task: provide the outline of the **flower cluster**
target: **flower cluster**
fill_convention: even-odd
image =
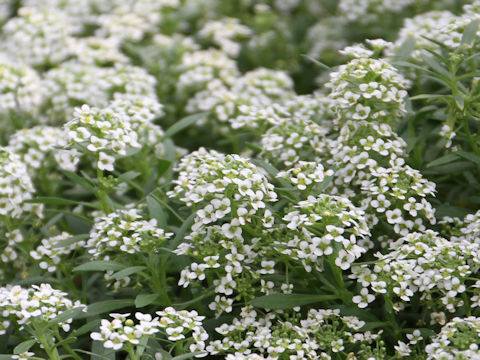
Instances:
[[[247,26],[240,24],[239,20],[235,18],[225,18],[219,21],[211,21],[205,24],[203,28],[199,31],[198,36],[201,38],[210,40],[216,45],[220,47],[222,51],[235,58],[239,54],[241,47],[236,41],[237,39],[241,39],[251,35],[251,31]]]
[[[238,155],[225,155],[215,151],[209,151],[202,148],[181,159],[177,169],[179,172],[178,179],[173,182],[177,185],[168,195],[172,197],[177,197],[189,207],[201,208],[196,213],[194,229],[199,229],[206,225],[213,223],[226,217],[230,217],[230,224],[224,224],[225,232],[229,228],[231,233],[235,233],[234,227],[241,231],[239,225],[244,224],[261,209],[265,208],[267,202],[277,201],[277,194],[273,191],[273,187],[255,165],[246,159]]]
[[[434,337],[431,344],[427,345],[425,350],[428,355],[427,360],[454,359],[475,359],[480,357],[480,344],[479,340],[480,332],[480,319],[473,316],[464,318],[455,317],[442,328],[439,334]]]
[[[31,68],[27,65],[15,61],[2,54],[0,58],[0,113],[7,114],[11,111],[19,111],[34,115],[38,113],[39,108],[43,98],[42,93],[40,78],[36,71]]]
[[[368,265],[355,266],[350,277],[359,281],[365,289],[369,286],[376,294],[382,294],[396,300],[400,299],[404,302],[408,302],[417,294],[422,299],[431,303],[436,308],[445,309],[452,313],[465,304],[460,295],[467,290],[466,284],[468,276],[480,270],[479,245],[468,241],[452,242],[441,237],[435,232],[429,229],[424,233],[412,233],[390,244],[390,251],[385,254],[376,254],[377,260],[372,271]],[[401,310],[401,303],[397,303],[394,309],[398,311]]]
[[[365,252],[365,248],[357,244],[370,235],[368,227],[361,210],[354,207],[348,199],[340,197],[322,194],[316,197],[311,196],[295,205],[282,219],[287,222],[286,227],[294,232],[287,232],[286,236],[292,238],[285,243],[277,243],[280,252],[289,256],[293,259],[301,261],[306,271],[310,272],[314,266],[318,270],[323,270],[323,262],[320,260],[333,258],[336,265],[344,270],[350,268],[351,264]]]
[[[162,130],[151,122],[161,110],[161,105],[152,98],[137,96],[118,96],[116,100],[112,101],[108,107],[102,109],[94,108],[85,105],[75,110],[74,118],[65,125],[69,140],[72,145],[80,146],[96,156],[98,169],[112,171],[114,168],[115,156],[126,156],[128,148],[140,148],[139,137],[149,145],[156,143],[163,134]]]
[[[268,107],[279,101],[291,98],[294,94],[293,89],[293,83],[290,77],[284,72],[271,70],[263,68],[258,68],[243,75],[231,86],[225,85],[221,80],[217,79],[208,82],[205,90],[197,92],[188,102],[186,106],[187,111],[191,112],[206,111],[212,111],[216,119],[221,122],[229,122],[234,129],[245,127],[257,128],[260,121],[251,120],[252,115],[248,112],[268,111]]]
[[[394,67],[384,60],[361,56],[352,60],[346,64],[339,67],[337,71],[330,73],[330,81],[325,85],[332,90],[329,95],[335,102],[337,114],[336,124],[341,124],[348,120],[363,120],[380,122],[388,124],[392,124],[406,114],[405,99],[407,95],[408,82]]]
[[[41,210],[41,208],[32,205],[24,202],[33,198],[34,188],[26,166],[21,160],[19,156],[6,148],[0,148],[0,216],[4,216],[16,218],[20,217],[24,211]]]
[[[66,232],[62,232],[61,234],[45,239],[41,239],[41,244],[34,250],[30,251],[30,255],[33,259],[37,260],[40,267],[48,272],[52,272],[56,271],[58,266],[62,260],[65,261],[65,257],[75,251],[84,247],[86,243],[81,240],[63,246],[62,242],[73,237],[72,235]]]
[[[21,160],[27,167],[29,174],[34,175],[41,168],[45,169],[58,167],[63,170],[74,171],[79,161],[79,152],[75,149],[64,149],[67,145],[67,134],[65,130],[61,128],[40,125],[35,127],[22,129],[13,134],[9,139],[8,148],[20,156]]]
[[[135,318],[140,321],[136,325],[133,320],[127,318],[131,315],[128,313],[126,314],[112,313],[108,315],[114,320],[110,321],[105,319],[101,319],[100,332],[92,332],[90,337],[94,340],[103,342],[105,348],[110,348],[114,350],[120,350],[127,344],[138,345],[143,337],[152,335],[160,331],[158,328],[159,324],[158,317],[152,319],[151,315],[138,312],[135,314]]]
[[[107,260],[111,259],[116,255],[123,253],[134,254],[142,251],[146,253],[157,250],[165,241],[173,235],[172,233],[167,233],[162,229],[158,227],[156,219],[145,220],[138,209],[130,209],[126,210],[118,210],[107,215],[101,215],[97,217],[91,230],[89,236],[86,246],[90,254],[97,259],[99,258]]]
[[[42,84],[48,96],[45,97],[43,106],[49,122],[64,123],[66,118],[70,117],[75,107],[85,104],[97,107],[106,107],[111,99],[112,101],[117,94],[143,95],[155,99],[155,78],[147,73],[143,68],[116,62],[114,67],[101,67],[88,63],[76,61],[68,61],[46,72]]]
[[[195,357],[202,357],[206,355],[205,348],[205,341],[209,337],[202,325],[203,316],[199,316],[196,311],[176,311],[174,308],[168,307],[161,311],[156,312],[159,317],[152,318],[151,314],[144,314],[139,312],[135,313],[135,317],[138,321],[137,325],[132,319],[128,318],[130,314],[125,314],[111,313],[112,321],[104,319],[101,321],[100,332],[95,332],[91,333],[91,339],[98,341],[102,341],[105,348],[110,348],[114,350],[126,349],[127,351],[132,349],[139,344],[142,339],[151,337],[158,333],[164,333],[166,337],[170,342],[183,341],[191,337],[191,343],[189,348],[191,352],[203,352]]]
[[[86,312],[86,306],[77,301],[74,302],[67,298],[67,293],[52,288],[50,284],[42,284],[40,285],[34,285],[30,288],[26,289],[19,286],[9,286],[0,288],[0,310],[2,308],[3,316],[16,318],[17,323],[22,327],[29,324],[34,321],[47,322],[55,318],[60,315],[65,311],[75,308],[83,308]],[[69,331],[72,319],[70,318],[60,322],[58,325],[65,331]]]
[[[323,182],[326,178],[333,175],[333,170],[325,170],[322,164],[314,162],[299,161],[296,166],[285,171],[281,171],[275,176],[278,177],[287,179],[297,188],[303,191],[311,188],[316,184]]]
[[[353,316],[341,316],[339,310],[310,309],[305,319],[301,319],[300,315],[277,312],[270,312],[262,317],[251,307],[245,307],[241,309],[240,318],[235,318],[231,325],[225,324],[216,328],[217,332],[223,336],[223,340],[215,340],[210,342],[206,349],[211,354],[231,354],[229,358],[242,359],[268,359],[330,359],[338,353],[348,353],[353,350],[358,359],[381,358],[386,353],[382,343],[377,341],[378,335],[368,331],[364,332],[360,330],[366,323]],[[377,348],[371,346],[376,343]]]
[[[74,29],[63,15],[63,13],[50,8],[43,9],[26,7],[21,7],[18,12],[18,16],[9,20],[2,28],[2,50],[13,57],[17,58],[30,65],[35,66],[49,66],[57,64],[66,59],[70,54],[68,41]]]

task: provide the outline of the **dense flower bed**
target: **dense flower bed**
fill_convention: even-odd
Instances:
[[[110,0],[0,0],[0,352],[0,359],[223,359],[227,360],[374,359],[480,359],[480,12],[480,1],[440,0]]]

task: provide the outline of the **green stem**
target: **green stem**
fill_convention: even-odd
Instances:
[[[75,353],[71,347],[66,343],[61,346],[71,355],[71,356],[77,360],[82,360],[82,359],[79,355]],[[55,336],[59,342],[63,340],[57,328],[55,331]]]
[[[61,358],[55,345],[52,341],[47,338],[45,329],[40,329],[37,324],[33,323],[33,327],[35,330],[35,336],[37,339],[42,345],[44,349],[44,350],[48,356],[49,360],[61,360]]]
[[[480,150],[475,140],[472,135],[468,122],[468,118],[465,116],[463,117],[462,118],[463,126],[464,126],[467,137],[472,148],[477,155],[480,155]]]

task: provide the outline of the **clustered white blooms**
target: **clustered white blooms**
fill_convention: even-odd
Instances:
[[[231,325],[224,324],[216,328],[217,332],[223,336],[223,340],[214,340],[209,343],[206,350],[211,354],[231,354],[227,359],[279,359],[283,360],[318,359],[331,359],[335,354],[348,352],[355,345],[357,359],[370,359],[383,353],[382,345],[377,343],[377,347],[373,346],[379,335],[368,331],[362,332],[361,329],[366,323],[353,316],[341,316],[339,310],[321,310],[312,309],[308,311],[306,318],[302,319],[299,315],[271,311],[263,316],[249,306],[241,309],[240,317],[234,319]]]
[[[42,85],[45,89],[44,107],[48,122],[64,123],[72,114],[75,107],[85,104],[97,107],[104,107],[108,106],[109,101],[114,99],[117,94],[143,95],[155,99],[155,90],[156,80],[142,68],[127,64],[117,62],[113,67],[101,67],[93,64],[71,60],[61,64],[45,73]]]
[[[354,266],[350,277],[359,281],[364,289],[370,288],[374,293],[383,294],[393,300],[398,301],[394,305],[395,311],[400,311],[404,303],[410,301],[413,296],[418,295],[423,300],[429,303],[435,309],[452,313],[465,304],[461,295],[467,291],[466,283],[469,277],[480,269],[480,244],[466,240],[452,241],[443,238],[437,233],[431,230],[427,230],[423,233],[412,233],[395,241],[390,244],[389,252],[376,254],[377,259],[372,271],[371,266],[366,265]]]
[[[424,59],[430,56],[429,51],[440,51],[439,42],[452,49],[456,49],[460,46],[463,32],[466,26],[474,20],[480,18],[478,11],[476,9],[478,2],[472,4],[465,5],[463,14],[457,16],[451,12],[446,10],[440,11],[439,10],[427,12],[414,17],[405,19],[403,27],[399,31],[398,36],[391,50],[387,52],[391,58],[394,56],[396,50],[410,38],[415,40],[415,48],[412,53],[412,57],[424,66],[428,66]]]
[[[67,293],[52,288],[50,284],[43,284],[39,285],[33,285],[29,288],[23,288],[17,285],[14,286],[0,287],[0,308],[2,311],[2,316],[6,318],[10,317],[16,321],[21,328],[34,322],[46,323],[60,315],[65,311],[76,308],[81,308],[86,312],[86,306],[77,301],[73,302],[67,297]],[[65,331],[69,331],[72,319],[70,318],[57,323]]]
[[[283,218],[287,223],[286,227],[291,231],[286,234],[292,239],[285,243],[281,242],[276,243],[279,247],[279,252],[297,260],[301,261],[306,271],[310,272],[313,267],[319,270],[323,270],[323,263],[320,259],[334,258],[335,264],[343,270],[350,268],[351,264],[366,251],[365,247],[357,245],[362,243],[362,239],[368,238],[370,234],[369,229],[363,215],[363,211],[354,207],[348,199],[340,197],[323,194],[316,197],[311,196],[290,208]]]
[[[226,85],[230,85],[234,84],[239,76],[239,71],[236,62],[228,57],[226,54],[219,50],[212,49],[200,50],[190,53],[188,52],[183,55],[177,69],[179,75],[177,87],[177,91],[179,95],[185,97],[192,92],[197,92],[205,88],[206,85],[213,80],[217,79]]]
[[[10,58],[5,54],[0,54],[0,113],[7,115],[12,111],[23,112],[33,115],[37,115],[43,98],[40,78],[37,72],[27,65],[17,61],[15,57]]]
[[[93,153],[97,161],[97,166],[100,170],[113,171],[116,156],[125,156],[130,148],[141,148],[140,140],[146,145],[154,145],[164,133],[159,127],[153,124],[153,119],[161,112],[161,106],[156,100],[146,97],[120,95],[105,108],[101,109],[84,105],[80,108],[76,108],[73,119],[64,125],[70,145],[74,147],[80,146],[83,152]]]
[[[179,173],[175,188],[168,195],[177,197],[188,206],[196,210],[192,231],[187,237],[190,241],[179,246],[175,253],[189,255],[199,259],[181,272],[179,284],[186,287],[194,280],[204,280],[206,271],[211,268],[219,278],[214,280],[215,290],[218,295],[209,307],[219,315],[224,311],[231,312],[235,290],[245,296],[255,290],[251,286],[251,282],[257,280],[260,274],[273,273],[274,262],[262,262],[258,252],[269,249],[262,241],[261,234],[271,228],[274,221],[271,211],[266,208],[267,203],[276,201],[277,197],[273,187],[255,165],[238,155],[226,155],[202,148],[182,158],[178,167]],[[257,231],[260,237],[250,236]],[[242,230],[247,226],[249,231]]]
[[[382,219],[393,226],[394,232],[403,235],[414,229],[422,231],[426,229],[424,222],[419,215],[423,215],[430,223],[435,224],[434,210],[427,198],[433,196],[435,192],[435,184],[423,178],[420,172],[405,164],[406,152],[406,142],[396,134],[389,125],[362,120],[360,121],[348,121],[341,127],[338,137],[333,140],[329,139],[326,144],[328,156],[325,163],[336,169],[335,174],[333,192],[347,195],[352,198],[356,198],[360,205],[367,213],[367,217],[371,226],[375,225]],[[351,185],[358,186],[359,192],[354,191]]]
[[[340,13],[347,19],[352,22],[357,21],[365,23],[370,23],[378,20],[387,13],[397,13],[416,2],[413,0],[403,0],[399,1],[393,0],[363,0],[359,1],[351,0],[340,0],[338,6]],[[424,3],[424,0],[420,1]]]
[[[163,333],[170,342],[183,341],[188,338],[191,343],[188,349],[192,352],[202,352],[195,357],[202,357],[208,355],[205,351],[205,342],[208,338],[208,335],[202,326],[202,321],[205,317],[201,316],[195,311],[190,311],[182,310],[178,311],[171,307],[167,307],[162,311],[155,312],[159,317],[152,318],[151,314],[145,314],[138,312],[135,313],[135,317],[138,321],[137,325],[132,319],[128,318],[130,314],[125,314],[111,313],[112,321],[102,319],[100,327],[100,332],[92,332],[90,337],[94,340],[103,342],[105,348],[111,348],[114,350],[119,350],[128,346],[133,346],[138,345],[143,338],[153,336],[158,333]]]
[[[405,100],[409,83],[396,69],[385,60],[370,58],[368,53],[356,53],[355,58],[346,64],[340,66],[338,70],[330,73],[330,80],[325,86],[331,89],[329,96],[335,101],[337,116],[335,123],[339,124],[351,119],[381,122],[390,125],[406,114]]]
[[[330,177],[335,173],[330,169],[326,171],[321,163],[315,162],[299,161],[296,166],[289,169],[285,171],[281,171],[275,176],[278,177],[288,179],[294,186],[300,190],[306,190],[312,188],[316,184],[321,183],[329,177]]]
[[[293,97],[293,82],[286,72],[261,68],[259,68],[246,73],[238,78],[232,86],[225,85],[219,78],[208,82],[205,89],[196,93],[188,102],[186,106],[186,111],[194,113],[200,111],[212,111],[216,119],[221,122],[229,122],[232,128],[248,127],[255,128],[259,126],[258,121],[253,121],[249,119],[249,112],[268,111],[269,106],[276,102],[285,100]]]
[[[480,358],[480,320],[478,317],[470,316],[465,318],[455,317],[445,325],[437,335],[432,339],[432,343],[427,345],[425,350],[428,355],[427,360],[443,360],[466,359],[476,359]]]
[[[7,148],[0,148],[0,216],[19,218],[25,212],[30,212],[36,210],[37,216],[41,216],[41,207],[37,206],[33,204],[25,203],[26,200],[32,199],[35,191],[31,178],[25,165],[21,160],[20,157]]]
[[[238,44],[236,40],[245,38],[251,35],[252,31],[246,26],[241,24],[237,18],[225,18],[215,21],[210,21],[205,24],[202,29],[198,33],[198,37],[211,40],[215,45],[219,46],[222,51],[230,56],[235,57],[239,55],[241,48],[240,44]]]
[[[97,31],[97,35],[102,36],[110,36],[122,39],[135,40],[141,40],[148,32],[153,32],[162,21],[164,16],[170,11],[180,6],[180,0],[163,0],[154,2],[147,0],[116,0],[112,2],[112,9],[107,13],[103,14],[98,17],[97,22],[100,27]]]
[[[94,224],[90,232],[86,247],[93,258],[97,259],[110,260],[116,255],[123,253],[133,254],[141,252],[157,251],[161,245],[174,234],[167,233],[162,229],[157,226],[157,219],[152,219],[148,220],[144,219],[139,209],[127,209],[125,210],[118,210],[107,215],[103,214],[99,214],[95,219]]]
[[[68,43],[68,39],[72,34],[74,29],[60,11],[50,8],[43,9],[26,7],[23,7],[18,10],[18,16],[11,19],[2,27],[2,37],[1,50],[15,58],[19,59],[28,64],[34,66],[49,66],[57,64],[66,59],[70,54]]]
[[[70,255],[71,253],[84,247],[86,243],[82,240],[73,242],[74,243],[62,245],[62,242],[73,237],[74,236],[66,232],[62,232],[61,234],[44,239],[41,240],[41,244],[34,250],[30,251],[30,256],[37,261],[40,267],[48,272],[52,272],[56,271],[61,261],[65,261],[66,255]]]
[[[237,236],[240,225],[250,221],[251,217],[266,206],[266,202],[273,202],[278,199],[273,187],[259,169],[247,159],[235,154],[225,155],[213,150],[208,151],[204,147],[182,158],[176,170],[180,172],[177,179],[173,181],[177,186],[167,194],[171,197],[177,197],[188,206],[197,209],[195,220],[192,229],[196,231],[207,225],[223,219],[228,216],[231,220],[223,225],[223,230],[232,233],[232,237]]]
[[[40,125],[30,128],[26,128],[16,131],[9,139],[8,148],[18,155],[19,155],[22,161],[27,167],[28,171],[33,177],[40,168],[46,168],[58,166],[62,170],[75,171],[79,160],[79,152],[75,149],[65,149],[68,143],[67,134],[65,130],[61,128]]]
[[[280,162],[289,167],[294,167],[299,161],[314,160],[319,160],[319,154],[324,154],[326,149],[325,142],[325,138],[330,130],[330,126],[323,123],[318,124],[307,116],[300,116],[290,115],[287,111],[286,115],[278,116],[278,122],[263,135],[261,140],[262,156],[274,162]]]

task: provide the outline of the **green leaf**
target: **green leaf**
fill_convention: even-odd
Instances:
[[[182,119],[174,124],[168,129],[166,131],[164,135],[164,138],[169,138],[186,128],[192,125],[199,120],[199,119],[204,118],[210,113],[208,112],[201,112],[203,113],[199,113],[188,116]]]
[[[471,45],[473,42],[475,38],[478,29],[479,23],[480,23],[478,19],[469,23],[465,28],[463,32],[461,40],[461,44]]]
[[[33,345],[37,343],[38,342],[34,339],[32,339],[24,341],[16,346],[13,351],[14,354],[20,354],[28,351]]]
[[[79,315],[85,312],[85,309],[82,307],[75,307],[77,308],[70,309],[63,312],[59,315],[54,318],[49,320],[48,323],[50,325],[55,325],[65,321],[69,319],[74,319],[78,318]]]
[[[435,216],[438,220],[446,216],[453,217],[463,218],[464,216],[468,214],[469,211],[467,209],[459,207],[447,205],[441,205],[436,207]]]
[[[295,307],[323,301],[338,299],[338,296],[334,295],[320,295],[298,294],[272,294],[270,295],[262,296],[254,299],[249,302],[253,306],[266,309],[275,309],[273,310],[289,309]]]
[[[259,159],[253,159],[252,162],[257,166],[262,168],[267,171],[267,173],[273,177],[276,177],[277,173],[278,175],[279,170],[274,167],[274,166],[267,162]]]
[[[455,97],[455,101],[458,108],[462,111],[464,110],[464,96],[463,98],[462,94],[457,94]]]
[[[158,295],[156,294],[140,294],[136,297],[135,302],[135,306],[138,308],[144,307],[153,303],[158,297]]]
[[[73,331],[72,332],[70,336],[77,337],[86,333],[90,333],[92,330],[96,328],[100,325],[101,321],[100,319],[96,319],[86,323],[86,324],[78,328]]]
[[[411,53],[415,50],[416,42],[415,44],[415,39],[413,37],[409,37],[401,44],[394,56],[394,61],[404,61],[408,60],[409,57],[410,59]]]
[[[74,272],[85,271],[106,271],[111,270],[116,271],[121,270],[125,268],[125,265],[112,261],[100,260],[98,261],[92,261],[78,266],[73,269]]]
[[[331,71],[331,67],[313,58],[308,55],[304,54],[302,54],[302,56],[309,60],[321,68],[327,71]]]
[[[480,156],[479,156],[474,153],[466,152],[462,151],[458,151],[454,154],[460,155],[459,156],[476,164],[479,166],[480,166]]]
[[[174,357],[170,360],[183,360],[192,358],[196,356],[197,355],[203,354],[206,352],[198,351],[196,352],[190,353],[177,356]]]
[[[144,266],[133,266],[121,270],[115,273],[111,276],[111,279],[116,280],[120,279],[139,272],[147,268]]]
[[[74,183],[79,185],[88,190],[95,192],[95,188],[89,181],[82,177],[72,172],[68,171],[62,171],[62,173]]]
[[[78,318],[85,318],[109,312],[127,307],[134,305],[134,299],[119,299],[117,300],[107,300],[98,302],[88,305],[86,313],[81,314]]]
[[[172,161],[165,159],[159,159],[157,163],[157,172],[158,176],[160,176],[164,174],[171,166],[172,165]]]
[[[445,96],[446,95],[428,94],[419,94],[421,95],[417,95],[409,98],[411,99],[409,100],[416,100],[429,99],[433,99],[444,98]]]
[[[169,244],[168,248],[173,249],[177,248],[178,245],[183,241],[185,236],[187,232],[191,227],[193,223],[194,219],[196,215],[195,213],[192,213],[184,222],[178,231],[176,235],[171,244]]]
[[[454,153],[450,154],[448,154],[434,160],[430,162],[425,166],[428,168],[443,165],[450,163],[456,160],[458,160],[458,156]]]
[[[96,209],[100,209],[100,207],[99,206],[88,202],[84,202],[67,199],[65,199],[57,197],[36,197],[38,198],[31,199],[24,201],[27,203],[39,203],[53,205],[80,205]]]
[[[142,174],[139,172],[133,171],[129,171],[124,173],[118,177],[118,180],[123,181],[129,181],[134,179],[138,177],[138,176]]]
[[[150,217],[156,219],[159,226],[163,228],[167,227],[166,215],[163,209],[159,203],[158,203],[151,195],[147,196],[146,201]]]
[[[209,291],[193,299],[189,300],[185,302],[179,303],[174,304],[173,306],[175,309],[179,309],[179,310],[187,308],[187,307],[196,303],[206,298],[213,296],[215,293],[214,289]]]
[[[79,234],[81,235],[76,235],[60,241],[51,246],[53,247],[51,248],[59,248],[66,247],[80,241],[85,240],[89,238],[89,235],[87,234]]]
[[[0,354],[0,360],[12,360],[12,355],[2,354]]]

